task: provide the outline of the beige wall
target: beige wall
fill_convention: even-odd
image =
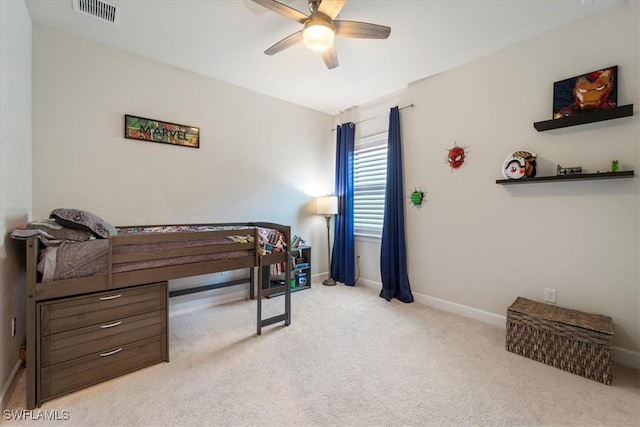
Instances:
[[[413,84],[385,106],[415,104],[415,108],[401,111],[405,170],[405,193],[418,186],[428,193],[424,208],[405,207],[409,274],[415,299],[504,325],[505,309],[519,296],[542,301],[545,287],[557,289],[557,305],[613,316],[615,327],[616,357],[639,366],[640,332],[639,303],[639,178],[621,180],[534,184],[513,186],[496,185],[503,160],[514,150],[527,149],[539,154],[538,175],[554,175],[556,165],[581,166],[588,172],[609,170],[611,159],[619,159],[623,169],[639,172],[639,58],[638,2],[631,2],[585,20],[516,45],[466,65]],[[634,104],[635,113],[633,117],[539,133],[533,127],[533,122],[551,119],[552,82],[611,65],[619,65],[618,105]],[[357,241],[356,251],[361,257],[362,280],[366,284],[379,283],[379,243]],[[446,150],[455,143],[469,148],[467,162],[453,173],[445,163]],[[364,122],[360,133],[364,135],[386,129],[386,118]],[[370,106],[357,113],[360,119],[371,115],[376,109]]]
[[[333,187],[332,117],[174,67],[165,65],[102,45],[79,39],[40,25],[33,25],[34,161],[33,185],[34,218],[45,218],[53,208],[78,207],[95,213],[116,225],[242,221],[270,221],[291,224],[293,233],[304,236],[316,249],[313,255],[314,273],[326,271],[324,228],[324,219],[313,214],[312,197],[329,192]],[[199,149],[123,139],[123,117],[124,113],[201,127],[201,144]]]
[[[7,388],[12,377],[19,364],[19,348],[23,344],[25,335],[24,320],[25,311],[24,246],[11,240],[8,235],[13,228],[27,221],[31,210],[31,20],[24,1],[0,1],[0,8],[0,77],[0,222],[0,378],[0,409],[4,409]],[[11,337],[11,320],[14,316],[18,319],[16,336]]]

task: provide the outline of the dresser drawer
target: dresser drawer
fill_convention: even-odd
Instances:
[[[96,353],[77,359],[57,364],[41,369],[40,388],[40,397],[42,401],[50,399],[115,377],[159,362],[168,360],[167,349],[167,335],[163,334],[148,339],[114,348],[100,353]]]
[[[80,357],[90,354],[103,351],[147,338],[167,333],[166,309],[135,316],[114,320],[107,323],[95,325],[42,337],[41,342],[41,366],[44,367]]]
[[[120,319],[148,312],[166,309],[167,305],[167,297],[166,282],[156,284],[96,293],[89,296],[67,298],[62,301],[39,303],[40,317],[40,336],[45,336],[92,325],[108,323]]]

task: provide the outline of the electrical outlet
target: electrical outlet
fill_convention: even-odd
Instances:
[[[14,317],[12,318],[11,329],[11,336],[14,337],[15,337],[16,333],[16,317]]]
[[[544,291],[544,300],[545,302],[556,303],[556,289],[545,288]]]

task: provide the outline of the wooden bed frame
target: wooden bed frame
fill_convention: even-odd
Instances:
[[[222,284],[204,286],[175,293],[177,295],[250,282],[250,298],[254,300],[254,288],[257,288],[257,334],[261,335],[261,328],[282,321],[286,327],[291,324],[291,310],[290,269],[288,265],[290,254],[288,247],[284,252],[262,255],[258,251],[258,227],[274,229],[282,233],[288,246],[290,240],[290,227],[274,223],[257,222],[253,223],[226,223],[205,225],[247,227],[241,230],[237,229],[200,232],[154,233],[125,234],[109,237],[109,252],[108,273],[72,279],[42,282],[37,267],[41,247],[39,239],[35,237],[27,238],[26,277],[26,334],[27,408],[32,409],[41,404],[40,393],[40,370],[41,322],[39,310],[45,305],[83,295],[96,294],[100,292],[120,290],[125,291],[129,288],[176,279],[239,269],[249,269],[250,275],[248,279],[232,281]],[[221,245],[189,247],[159,251],[152,251],[118,254],[114,249],[120,246],[135,244],[164,243],[224,237],[235,235],[253,235],[253,242],[243,243],[237,242]],[[116,266],[121,263],[155,260],[186,256],[239,251],[247,251],[247,256],[235,258],[158,267],[124,272],[114,272]],[[262,320],[262,298],[278,292],[284,292],[284,313]],[[286,262],[284,286],[269,287],[269,265]],[[168,362],[168,343],[165,358]]]

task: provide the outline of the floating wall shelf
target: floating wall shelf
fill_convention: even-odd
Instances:
[[[561,128],[596,122],[631,116],[633,115],[633,104],[622,106],[609,109],[587,112],[561,118],[537,122],[533,124],[536,130],[540,131],[544,131]]]
[[[545,182],[556,181],[554,182],[563,181],[599,180],[606,179],[633,178],[634,176],[634,171],[624,171],[620,172],[613,172],[595,173],[567,175],[548,176],[528,178],[518,179],[504,179],[496,180],[496,184],[508,185],[515,184],[525,184]]]

